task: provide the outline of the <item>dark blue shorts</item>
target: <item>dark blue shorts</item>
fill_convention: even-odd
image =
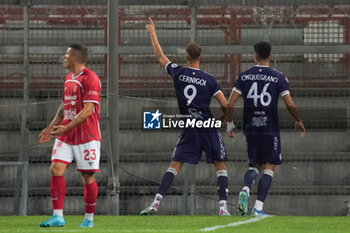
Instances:
[[[279,136],[257,135],[246,135],[247,147],[249,161],[249,165],[252,166],[255,164],[263,164],[267,163],[267,162],[272,164],[277,165],[282,163],[281,150],[280,138]]]
[[[227,161],[227,156],[223,141],[220,134],[216,129],[212,130],[202,130],[204,131],[189,129],[184,129],[180,135],[173,151],[172,160],[179,162],[193,164],[197,164],[200,160],[203,149],[206,154],[206,159],[207,163],[214,163],[214,161]]]

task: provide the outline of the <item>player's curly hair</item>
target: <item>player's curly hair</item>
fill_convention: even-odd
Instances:
[[[198,44],[194,43],[190,43],[186,46],[187,58],[190,61],[198,60],[200,56],[202,51],[201,52],[201,48]]]
[[[254,45],[254,50],[257,55],[262,59],[264,59],[268,58],[271,53],[271,49],[272,49],[270,44],[267,42],[261,41],[263,42],[259,42]]]
[[[74,56],[76,56],[78,60],[79,63],[83,63],[83,64],[87,62],[88,55],[88,51],[87,47],[81,44],[72,44],[68,47],[74,50]]]

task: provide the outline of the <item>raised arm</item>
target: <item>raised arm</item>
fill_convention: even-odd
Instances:
[[[286,94],[282,97],[289,112],[293,117],[296,120],[295,125],[296,128],[299,128],[300,132],[300,135],[303,136],[305,135],[305,128],[302,121],[295,104],[292,99],[290,94]]]
[[[232,91],[230,96],[228,102],[226,113],[227,121],[227,134],[228,136],[233,138],[234,136],[233,132],[232,132],[235,128],[235,126],[233,122],[233,118],[234,106],[237,100],[239,99],[240,95],[238,92],[234,91]]]
[[[154,54],[156,58],[162,67],[165,67],[170,61],[164,54],[160,45],[158,41],[157,35],[155,31],[155,26],[151,18],[149,18],[149,24],[146,24],[146,28],[148,31],[150,35],[152,43]]]

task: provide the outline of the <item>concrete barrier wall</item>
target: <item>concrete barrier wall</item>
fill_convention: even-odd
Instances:
[[[335,216],[346,216],[348,209],[343,200],[348,200],[348,196],[340,195],[328,195],[324,196],[314,195],[270,195],[265,202],[264,209],[268,214],[278,215]],[[176,195],[167,195],[162,202],[158,214],[161,215],[181,215],[183,211],[184,200],[182,196]],[[140,211],[148,206],[153,199],[153,195],[147,195],[140,196],[136,195],[131,198],[126,200],[121,200],[121,210],[127,210],[129,214],[138,215]],[[48,215],[52,214],[50,197],[29,197],[28,206],[28,215]],[[218,215],[218,203],[214,200],[218,197],[215,194],[206,196],[211,199],[200,197],[196,197],[195,214],[200,215]],[[64,211],[66,215],[84,215],[84,208],[83,195],[80,196],[66,196],[65,200]],[[2,197],[2,207],[0,211],[0,215],[8,215],[12,213],[13,205],[13,197]],[[97,215],[104,213],[105,209],[108,209],[109,204],[105,196],[99,196],[97,201],[96,212]],[[229,199],[229,210],[231,214],[235,214],[236,210],[234,206],[237,200],[236,195],[231,195]],[[254,206],[255,195],[251,195],[249,202],[249,210]]]
[[[293,161],[293,158],[289,158],[276,168],[273,185],[288,185],[293,186],[304,185],[306,190],[309,186],[320,185],[350,185],[348,166],[348,162],[343,160],[337,161],[317,161],[307,160],[307,155],[305,161]],[[170,163],[170,156],[168,161],[154,161],[150,160],[129,162],[121,162],[120,167],[124,170],[120,170],[120,180],[125,185],[135,185],[138,183],[142,183],[146,184],[149,180],[159,183]],[[29,187],[50,187],[50,162],[44,163],[31,163],[29,166]],[[195,183],[198,185],[216,185],[216,175],[213,166],[202,160],[195,168],[190,168],[195,170]],[[248,169],[248,165],[242,155],[241,158],[227,163],[227,168],[230,185],[241,185],[243,181],[244,173]],[[0,186],[11,188],[16,180],[16,172],[18,168],[15,166],[3,166],[0,172]],[[65,177],[68,186],[79,186],[81,183],[80,173],[76,169],[76,165],[72,164],[67,170]],[[110,172],[110,168],[106,161],[100,164],[100,170],[97,174],[97,178],[101,184],[107,185],[108,176]],[[183,185],[186,178],[186,174],[183,170],[174,181],[174,185]],[[350,156],[350,154],[343,154],[343,159]],[[327,159],[332,160],[331,153]]]
[[[105,31],[103,27],[99,26],[96,29],[92,28],[77,27],[73,28],[65,28],[63,29],[52,27],[35,28],[31,28],[29,38],[32,44],[42,44],[44,37],[46,44],[55,44],[55,45],[64,43],[68,45],[74,41],[87,44],[105,44]],[[259,28],[243,28],[241,41],[243,45],[252,45],[258,41],[261,41],[265,39],[264,35],[269,34],[269,41],[273,44],[286,44],[290,45],[303,44],[303,29],[297,28],[274,28],[271,30],[268,28],[261,28],[259,24]],[[185,25],[179,29],[166,29],[158,28],[157,31],[161,45],[186,45],[190,40],[190,31],[189,25]],[[149,39],[147,36],[147,32],[142,26],[138,29],[121,29],[121,45],[150,45]],[[219,29],[202,29],[198,28],[198,43],[202,45],[225,45],[225,33]],[[23,33],[21,29],[8,30],[0,39],[1,40],[8,43],[21,43],[23,40]],[[180,23],[177,23],[176,27],[180,27]],[[9,40],[9,38],[14,38],[13,40]],[[176,37],[172,35],[180,35]]]

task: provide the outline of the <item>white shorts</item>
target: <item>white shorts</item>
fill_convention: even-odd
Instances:
[[[100,152],[100,141],[94,140],[84,144],[75,145],[71,145],[63,142],[57,139],[56,138],[52,153],[51,162],[60,162],[69,165],[73,160],[75,158],[77,165],[77,170],[85,172],[96,172],[99,170]]]

